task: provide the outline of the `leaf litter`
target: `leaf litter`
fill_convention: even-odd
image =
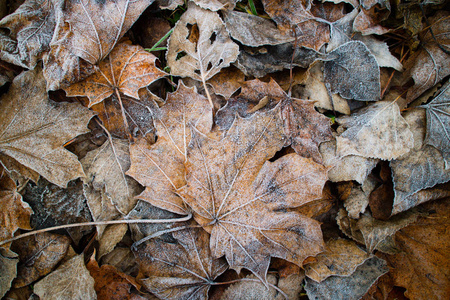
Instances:
[[[392,7],[388,1],[199,1],[58,1],[28,0],[0,21],[0,49],[2,88],[0,102],[0,185],[2,212],[0,296],[12,297],[26,289],[29,296],[45,298],[122,299],[152,298],[173,299],[299,298],[386,299],[392,292],[412,299],[441,298],[448,293],[448,223],[444,217],[448,207],[449,188],[448,33],[448,11],[442,1],[401,3]],[[48,231],[58,224],[66,229],[55,234],[43,233],[21,239],[20,233],[33,228]],[[147,50],[140,46],[143,32],[162,39]],[[81,228],[65,228],[81,222],[89,222]],[[157,18],[168,25],[152,27]],[[170,35],[166,50],[161,43]]]

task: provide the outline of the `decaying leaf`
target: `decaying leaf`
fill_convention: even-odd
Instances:
[[[35,171],[50,181],[62,187],[66,186],[68,181],[84,175],[81,165],[75,155],[64,149],[63,144],[75,137],[88,131],[87,126],[88,121],[93,117],[93,113],[76,103],[55,103],[48,98],[44,80],[40,68],[25,72],[15,78],[7,94],[3,96],[0,102],[0,152],[5,155],[10,156],[20,164]]]
[[[230,33],[233,39],[234,39],[245,45],[253,47],[257,47],[265,45],[276,45],[295,41],[293,36],[284,34],[278,30],[273,22],[264,18],[246,13],[231,11],[226,14],[225,20],[227,29]]]
[[[157,130],[158,139],[156,143],[151,145],[144,139],[137,140],[130,148],[131,166],[127,174],[134,178],[146,187],[145,191],[137,197],[143,199],[156,206],[180,214],[187,214],[185,205],[177,193],[178,189],[185,185],[185,169],[184,165],[187,155],[187,147],[191,140],[192,130],[195,129],[203,133],[208,133],[212,126],[212,112],[210,107],[206,105],[207,99],[197,93],[195,88],[187,88],[182,82],[175,93],[169,94],[165,105],[155,113],[155,126]]]
[[[133,198],[139,193],[139,187],[136,181],[128,177],[125,173],[131,165],[129,151],[129,145],[128,141],[119,139],[112,139],[107,141],[99,148],[88,153],[81,161],[86,174],[85,184],[92,184],[94,189],[101,191],[104,187],[105,191],[105,195],[109,197],[114,205],[122,214],[126,214],[133,208],[137,200]]]
[[[344,206],[348,212],[348,213],[351,218],[358,219],[360,214],[364,213],[366,209],[369,204],[369,197],[376,186],[377,182],[376,180],[368,176],[361,186],[353,187],[348,198],[344,200]]]
[[[207,83],[213,86],[215,94],[220,95],[228,99],[241,87],[245,80],[245,75],[235,67],[230,67],[224,69],[209,80],[208,79]]]
[[[10,239],[19,228],[26,229],[32,229],[30,225],[30,216],[33,212],[29,205],[22,200],[22,195],[18,191],[15,183],[8,175],[4,169],[0,164],[0,208],[2,212],[0,215],[0,240]]]
[[[449,51],[450,47],[450,26],[448,21],[449,13],[445,11],[439,11],[435,16],[429,19],[431,26],[422,36],[422,49],[410,58],[405,64],[414,80],[415,85],[408,90],[407,97],[408,103],[415,99],[428,89],[435,85],[440,81],[450,74],[450,54],[444,52],[443,49]]]
[[[14,243],[11,249],[19,255],[20,262],[17,266],[18,271],[17,277],[14,281],[14,287],[17,288],[25,286],[37,280],[51,272],[65,255],[71,242],[68,237],[60,235],[48,233],[43,233],[38,235],[23,239],[18,243]]]
[[[23,4],[13,13],[7,16],[0,21],[0,27],[9,29],[8,36],[0,35],[0,58],[6,61],[29,69],[33,69],[41,58],[44,52],[48,51],[50,42],[52,38],[56,23],[54,10],[61,2],[50,0],[28,0]]]
[[[224,259],[218,258],[213,258],[210,252],[210,239],[209,234],[200,228],[192,228],[172,233],[173,238],[170,242],[159,239],[153,239],[134,248],[133,251],[137,259],[140,266],[141,282],[147,289],[160,298],[167,299],[208,299],[208,292],[215,279],[227,269],[227,265]]]
[[[168,75],[155,66],[156,57],[152,54],[146,51],[140,46],[121,43],[114,48],[106,59],[99,63],[99,70],[94,74],[82,81],[74,84],[64,89],[68,96],[85,96],[89,98],[89,107],[102,101],[115,93],[122,93],[125,95],[139,100],[139,89],[147,86],[158,79]]]
[[[359,300],[364,295],[378,278],[389,271],[389,270],[385,261],[377,257],[372,257],[359,266],[353,274],[349,276],[332,276],[319,283],[318,283],[311,279],[307,278],[306,281],[305,289],[309,298],[314,300],[325,299]]]
[[[45,69],[53,69],[52,72],[46,72],[46,77],[49,82],[49,89],[56,89],[60,87],[61,83],[68,84],[81,80],[83,76],[75,76],[79,78],[72,78],[77,71],[79,65],[84,63],[79,61],[80,59],[93,65],[104,59],[111,51],[119,40],[131,27],[140,15],[154,0],[142,0],[132,1],[128,0],[110,1],[100,1],[82,0],[67,3],[61,8],[57,10],[57,23],[54,36],[50,44],[51,48],[49,57],[45,63]],[[62,55],[69,64],[66,63],[62,64],[58,57]]]
[[[97,298],[94,288],[94,280],[89,273],[84,263],[84,254],[75,256],[64,263],[56,270],[34,285],[34,292],[42,299],[56,300],[71,299],[80,299],[93,300]]]
[[[364,101],[376,101],[380,99],[380,72],[378,64],[375,58],[368,48],[361,41],[350,41],[337,48],[328,54],[328,58],[324,65],[324,76],[326,85],[329,85],[330,92],[335,93],[339,93],[343,98]]]
[[[175,26],[174,30],[169,41],[167,56],[167,61],[172,74],[184,77],[190,77],[204,83],[216,74],[223,68],[228,66],[235,61],[239,53],[239,47],[231,40],[223,22],[217,13],[203,9],[190,2],[188,5],[188,9],[182,16]]]
[[[424,143],[431,145],[440,150],[445,160],[447,170],[449,167],[450,161],[448,161],[450,158],[450,80],[441,88],[439,95],[434,98],[431,102],[423,106],[426,110],[427,122],[427,132]]]
[[[395,159],[409,152],[413,145],[413,136],[408,124],[401,115],[398,105],[394,102],[386,101],[380,101],[360,110],[350,116],[345,116],[337,120],[343,126],[348,129],[342,134],[336,138],[337,144],[337,153],[341,156],[352,155],[358,155],[371,158],[378,158],[386,160],[390,160]]]
[[[19,261],[16,255],[12,252],[0,247],[0,297],[3,297],[7,293],[11,286],[12,282],[16,276],[17,270],[16,266]]]
[[[244,266],[264,281],[271,257],[279,257],[300,265],[307,256],[314,255],[320,251],[323,243],[321,233],[315,221],[298,213],[279,210],[299,206],[321,197],[323,186],[326,180],[326,169],[313,161],[294,154],[286,155],[273,162],[267,161],[286,143],[286,137],[280,129],[283,125],[280,115],[283,102],[267,112],[258,112],[245,119],[238,116],[224,138],[219,140],[196,133],[189,146],[186,166],[187,174],[187,184],[181,191],[184,201],[193,209],[195,218],[211,235],[211,250],[214,257],[220,257],[225,255],[230,267],[238,271]]]
[[[354,273],[357,267],[365,262],[370,257],[366,252],[362,250],[352,241],[341,239],[334,240],[329,240],[326,244],[326,250],[316,257],[317,261],[305,266],[305,272],[307,277],[319,283],[331,276],[349,276]]]
[[[264,8],[267,14],[276,22],[279,29],[286,34],[292,33],[293,27],[295,28],[298,41],[298,46],[309,48],[318,51],[322,46],[324,44],[328,42],[330,37],[330,29],[327,23],[313,16],[310,11],[311,4],[309,2],[307,7],[304,6],[304,1],[298,0],[280,1],[282,0],[263,0]]]
[[[421,299],[445,299],[450,293],[450,264],[449,260],[450,254],[449,217],[449,200],[445,200],[426,203],[423,207],[428,213],[413,223],[397,232],[395,236],[395,240],[401,252],[392,256],[386,255],[383,256],[392,267],[391,272],[395,285],[406,288],[405,296],[412,300]]]

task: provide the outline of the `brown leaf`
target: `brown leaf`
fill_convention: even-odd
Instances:
[[[20,241],[13,244],[11,249],[19,255],[20,262],[17,267],[18,271],[17,278],[15,279],[13,284],[15,288],[26,286],[51,272],[66,254],[71,241],[67,236],[48,233],[43,233],[35,236],[22,239]]]
[[[168,75],[155,66],[156,57],[152,54],[146,51],[140,46],[121,43],[114,48],[106,59],[99,63],[99,70],[94,74],[82,81],[74,84],[64,89],[68,96],[85,96],[89,98],[89,107],[100,102],[114,94],[119,92],[125,95],[139,100],[139,89],[147,86],[158,79]]]
[[[7,293],[11,286],[12,281],[16,276],[17,270],[16,272],[17,267],[16,266],[19,260],[14,253],[5,249],[1,247],[0,248],[0,297],[3,297]]]
[[[208,292],[215,279],[227,269],[227,265],[223,258],[215,258],[211,255],[210,248],[210,239],[209,234],[200,228],[192,228],[174,232],[173,237],[170,242],[157,238],[132,248],[140,266],[140,274],[142,284],[150,291],[161,299],[208,299]]]
[[[306,257],[317,254],[322,248],[322,237],[317,222],[295,212],[279,211],[283,209],[297,207],[321,197],[323,186],[326,180],[326,169],[313,161],[291,153],[273,162],[266,161],[284,146],[287,139],[280,129],[283,125],[281,114],[282,102],[274,108],[264,113],[258,112],[245,119],[238,117],[223,139],[216,140],[197,133],[189,145],[186,167],[187,173],[187,185],[181,191],[184,201],[193,209],[195,220],[211,233],[211,249],[214,257],[226,256],[231,268],[239,271],[244,266],[264,281],[271,256],[279,257],[300,265]],[[307,239],[309,243],[304,243],[302,239]]]
[[[84,263],[84,255],[82,254],[74,257],[64,263],[56,270],[34,285],[34,292],[42,299],[56,300],[71,299],[79,299],[92,300],[97,299],[94,287],[94,280],[90,275]]]
[[[75,155],[64,149],[63,145],[68,141],[79,135],[88,131],[87,126],[88,122],[94,114],[77,103],[55,103],[48,98],[45,82],[39,67],[31,71],[25,72],[15,78],[7,94],[3,96],[0,102],[0,152],[11,157],[21,164],[37,172],[50,181],[62,187],[66,186],[68,181],[84,175],[81,165]]]
[[[207,83],[213,86],[215,94],[220,95],[228,99],[241,87],[245,80],[245,75],[234,67],[224,68],[223,70],[207,81]]]
[[[0,164],[0,212],[1,210],[0,219],[0,240],[4,240],[13,237],[14,233],[20,228],[25,229],[32,229],[30,225],[30,216],[33,212],[29,205],[22,200],[22,195],[18,193],[16,185],[12,179],[8,175],[4,169]],[[7,248],[9,248],[8,244]]]
[[[359,219],[359,215],[365,212],[366,209],[369,204],[369,197],[377,185],[377,181],[371,177],[367,177],[361,186],[353,186],[349,196],[344,201],[344,206],[348,212],[349,216],[355,219]]]
[[[80,65],[87,63],[93,65],[104,59],[111,51],[118,42],[121,37],[128,31],[140,15],[154,0],[144,0],[132,1],[128,0],[110,1],[88,1],[85,0],[65,3],[64,7],[57,10],[57,23],[54,36],[50,45],[51,49],[50,54],[45,63],[46,77],[49,84],[49,89],[53,90],[61,87],[61,83],[67,85],[86,78],[83,74],[77,74]],[[61,56],[65,59],[61,60]]]
[[[140,285],[135,281],[135,279],[119,271],[114,267],[110,265],[102,265],[101,268],[92,256],[86,267],[89,271],[95,282],[94,287],[98,300],[106,300],[110,299],[117,300],[132,300],[132,295],[130,292],[131,287],[133,286],[139,289]]]
[[[223,22],[219,17],[218,13],[203,9],[190,2],[188,5],[188,9],[181,17],[177,23],[171,36],[169,42],[167,56],[167,61],[173,75],[192,78],[201,81],[205,84],[205,82],[216,74],[223,68],[229,66],[231,62],[235,61],[239,53],[239,47],[231,40]],[[198,36],[190,35],[196,27],[198,30]]]
[[[147,188],[138,198],[145,200],[158,207],[180,214],[187,214],[185,205],[177,193],[178,189],[185,185],[185,169],[184,164],[187,154],[187,146],[190,142],[193,128],[204,133],[208,133],[212,126],[212,110],[207,104],[207,99],[197,93],[195,88],[188,88],[181,82],[176,92],[169,95],[165,105],[155,112],[155,126],[157,130],[158,139],[156,143],[151,146],[145,139],[139,139],[130,147],[131,161],[131,166],[127,174],[135,179]]]
[[[421,42],[422,48],[405,63],[405,67],[410,70],[410,74],[414,80],[414,86],[408,90],[407,97],[408,102],[411,102],[428,89],[435,85],[444,78],[450,74],[450,56],[441,49],[439,45],[448,51],[450,48],[450,26],[448,21],[449,13],[445,11],[439,11],[435,16],[429,19],[431,26],[421,37]]]
[[[0,58],[6,61],[29,69],[33,69],[41,58],[44,52],[48,51],[50,42],[52,38],[56,23],[56,19],[54,11],[57,1],[49,0],[40,1],[36,0],[28,0],[23,4],[13,13],[2,19],[0,23],[0,28],[7,28],[9,32],[8,36],[0,36]]]
[[[329,41],[330,35],[330,29],[328,24],[317,19],[309,11],[310,7],[305,7],[303,0],[291,0],[287,1],[275,0],[263,0],[264,8],[267,14],[277,23],[278,27],[282,32],[291,33],[293,25],[295,27],[298,40],[298,46],[306,47],[318,51],[323,45]]]
[[[405,296],[412,300],[419,299],[445,299],[450,293],[450,275],[449,260],[450,254],[449,217],[449,200],[444,200],[425,204],[424,208],[428,211],[429,215],[421,217],[415,222],[397,232],[395,236],[395,240],[400,250],[399,254],[383,256],[392,267],[390,271],[394,280],[395,285],[401,286],[406,288]]]

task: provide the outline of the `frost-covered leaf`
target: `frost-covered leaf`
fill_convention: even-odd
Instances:
[[[245,80],[245,75],[235,67],[229,67],[231,68],[226,68],[207,81],[207,83],[213,86],[215,94],[220,95],[228,99],[241,87]]]
[[[374,56],[377,62],[380,67],[388,67],[393,68],[398,71],[403,71],[403,67],[399,60],[394,56],[390,53],[388,46],[385,42],[379,40],[372,36],[364,36],[356,35],[356,39],[364,43],[365,45],[370,51]]]
[[[56,270],[34,285],[34,292],[42,299],[56,300],[75,299],[93,300],[97,298],[94,288],[94,280],[89,273],[84,263],[84,255],[82,254],[74,257],[64,263]]]
[[[348,276],[332,276],[319,283],[318,283],[311,279],[307,278],[306,280],[305,289],[309,299],[316,300],[322,299],[353,300],[358,300],[364,295],[378,278],[389,271],[386,263],[384,260],[377,257],[372,257],[364,262],[364,264],[360,265],[352,275]]]
[[[197,4],[199,7],[213,11],[224,10],[228,10],[232,11],[234,9],[236,2],[241,0],[193,0],[193,2]]]
[[[380,99],[380,72],[378,64],[375,58],[368,48],[361,41],[350,41],[330,52],[324,66],[324,73],[325,83],[328,84],[332,93],[339,93],[343,98],[364,101],[376,101]]]
[[[366,252],[361,249],[352,241],[341,239],[337,239],[335,240],[329,240],[326,244],[326,250],[322,253],[316,256],[316,261],[305,266],[305,272],[307,277],[319,283],[331,276],[349,276],[355,271],[357,267],[365,262],[370,257]]]
[[[227,265],[224,259],[220,258],[214,258],[209,250],[210,238],[208,233],[200,228],[193,228],[180,231],[177,231],[172,234],[173,238],[170,242],[155,238],[132,249],[139,263],[142,283],[147,289],[160,298],[165,299],[208,299],[208,292],[215,279],[227,269]]]
[[[344,202],[344,206],[348,212],[348,213],[351,218],[358,219],[360,214],[364,213],[364,212],[369,204],[369,197],[372,191],[375,189],[377,182],[374,178],[368,176],[361,186],[352,187],[350,194]]]
[[[11,286],[12,282],[16,276],[17,270],[16,266],[19,260],[16,255],[12,252],[0,247],[0,297],[3,297],[7,293]]]
[[[7,16],[0,21],[0,28],[7,28],[9,31],[7,36],[0,35],[0,58],[6,61],[29,69],[33,69],[42,56],[44,52],[49,50],[49,46],[56,24],[54,8],[62,3],[61,1],[49,0],[27,0],[13,13]]]
[[[218,13],[203,9],[190,2],[187,10],[176,24],[168,44],[167,61],[173,75],[192,78],[200,81],[205,82],[219,72],[222,68],[227,67],[236,60],[239,53],[239,46],[231,40],[223,22],[219,17]]]
[[[290,35],[286,35],[279,31],[273,22],[264,18],[246,13],[234,11],[227,13],[225,18],[226,26],[232,37],[234,39],[245,45],[253,47],[257,47],[265,45],[276,45],[294,41],[294,38]]]
[[[440,150],[446,162],[446,168],[449,168],[450,148],[450,80],[441,88],[439,95],[434,98],[431,102],[423,106],[426,110],[427,126],[427,132],[424,143],[431,145]]]
[[[358,155],[371,158],[378,158],[386,160],[390,160],[395,159],[409,152],[413,145],[413,136],[408,124],[401,115],[399,107],[395,102],[381,101],[360,110],[350,116],[345,116],[338,119],[339,123],[348,129],[342,134],[336,138],[337,144],[337,153],[341,156],[352,155]]]
[[[25,72],[15,78],[7,94],[4,95],[0,101],[0,152],[4,155],[10,156],[20,164],[35,171],[50,181],[62,187],[66,186],[68,181],[84,175],[81,165],[75,155],[64,148],[63,145],[78,135],[88,132],[87,124],[94,114],[77,103],[56,103],[49,99],[45,85],[45,80],[39,67],[30,71]]]

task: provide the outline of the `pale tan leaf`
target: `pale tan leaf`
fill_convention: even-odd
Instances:
[[[0,297],[3,297],[7,293],[11,286],[12,282],[16,276],[17,270],[16,272],[17,267],[16,266],[19,260],[16,254],[10,251],[5,250],[4,248],[0,247]]]

